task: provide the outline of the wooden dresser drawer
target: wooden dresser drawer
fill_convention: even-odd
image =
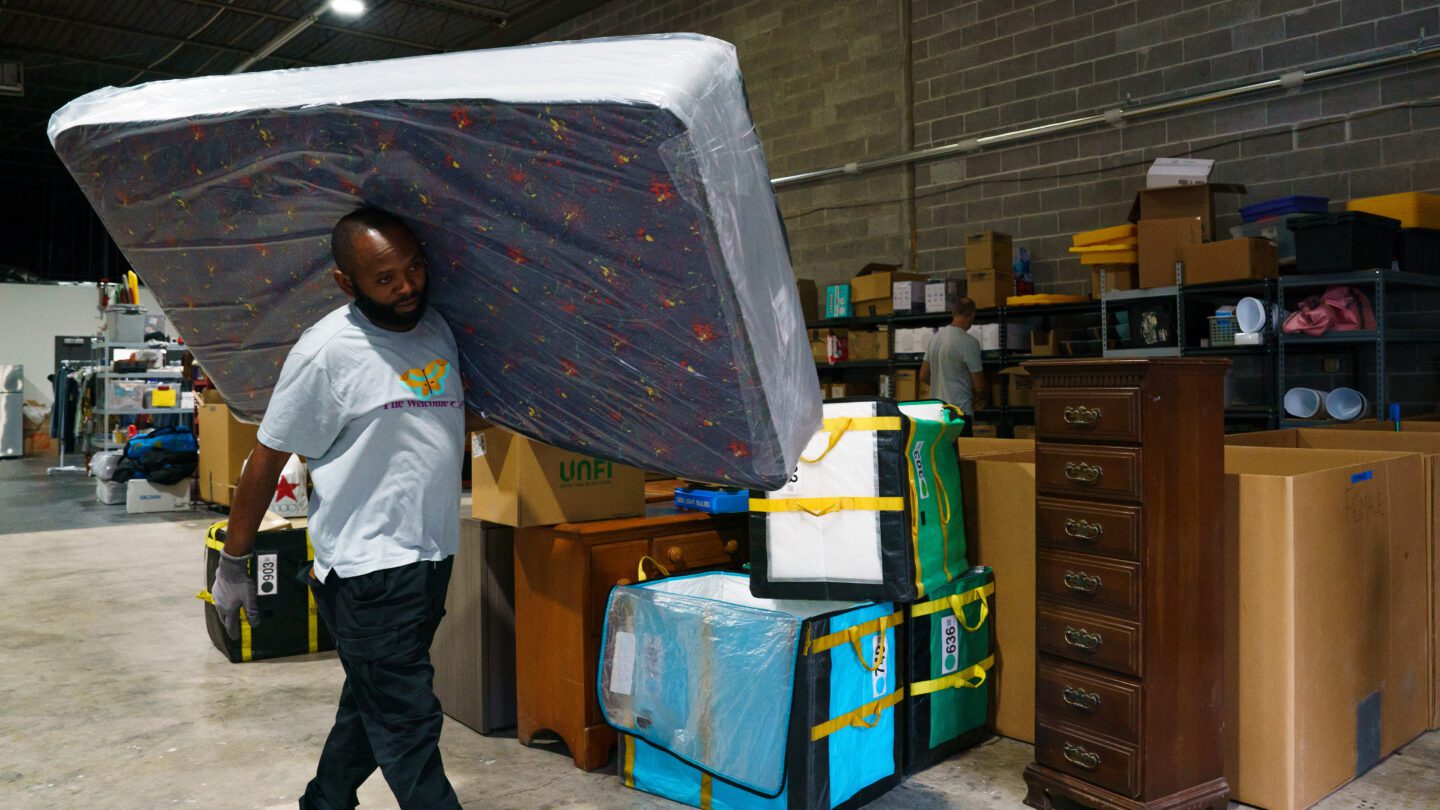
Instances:
[[[1138,796],[1141,786],[1141,759],[1135,747],[1082,732],[1070,726],[1051,725],[1043,715],[1036,722],[1036,759],[1041,764],[1128,797]]]
[[[1082,554],[1040,549],[1037,558],[1037,591],[1039,595],[1051,597],[1062,603],[1098,610],[1111,611],[1138,619],[1141,591],[1140,564],[1111,559],[1089,554]]]
[[[1128,742],[1138,742],[1141,705],[1141,688],[1138,683],[1097,669],[1068,663],[1042,656],[1039,662],[1036,686],[1036,704],[1043,715],[1062,719],[1064,723],[1086,729],[1091,729]]]
[[[1039,439],[1071,441],[1078,440],[1116,442],[1139,442],[1141,433],[1141,393],[1139,388],[1083,389],[1050,388],[1036,391],[1036,431]]]
[[[1041,548],[1051,548],[1099,554],[1139,561],[1142,530],[1141,507],[1116,504],[1103,504],[1041,497],[1037,499],[1036,523],[1037,545]]]
[[[1100,447],[1075,444],[1051,444],[1041,443],[1036,446],[1036,482],[1038,491],[1054,494],[1139,501],[1142,493],[1141,451],[1137,448]]]
[[[1042,598],[1037,605],[1037,647],[1041,652],[1135,676],[1141,676],[1141,629],[1139,623],[1061,605]]]
[[[650,555],[674,573],[679,571],[730,564],[741,560],[745,543],[741,537],[728,536],[714,530],[700,533],[674,535],[652,539]]]

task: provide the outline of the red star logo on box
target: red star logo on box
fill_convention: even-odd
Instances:
[[[293,482],[283,477],[277,480],[275,500],[278,501],[288,497],[297,503],[296,492],[298,486],[298,482]]]

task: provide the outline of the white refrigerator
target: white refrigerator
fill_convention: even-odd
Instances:
[[[0,458],[23,456],[24,444],[23,411],[23,365],[0,365]]]

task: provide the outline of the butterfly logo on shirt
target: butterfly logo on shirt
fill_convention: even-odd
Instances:
[[[413,368],[400,374],[401,381],[410,388],[422,399],[428,399],[444,393],[446,379],[449,369],[446,360],[437,358],[429,363],[423,368]]]

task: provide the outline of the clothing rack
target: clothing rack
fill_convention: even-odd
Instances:
[[[59,465],[47,468],[47,474],[68,473],[87,473],[86,466],[66,465],[66,446],[64,426],[67,420],[67,415],[65,409],[65,397],[57,397],[56,406],[59,410],[59,422],[61,426],[58,439],[59,445]],[[58,373],[66,375],[71,369],[97,365],[95,360],[60,360]],[[83,449],[81,453],[83,458]]]

